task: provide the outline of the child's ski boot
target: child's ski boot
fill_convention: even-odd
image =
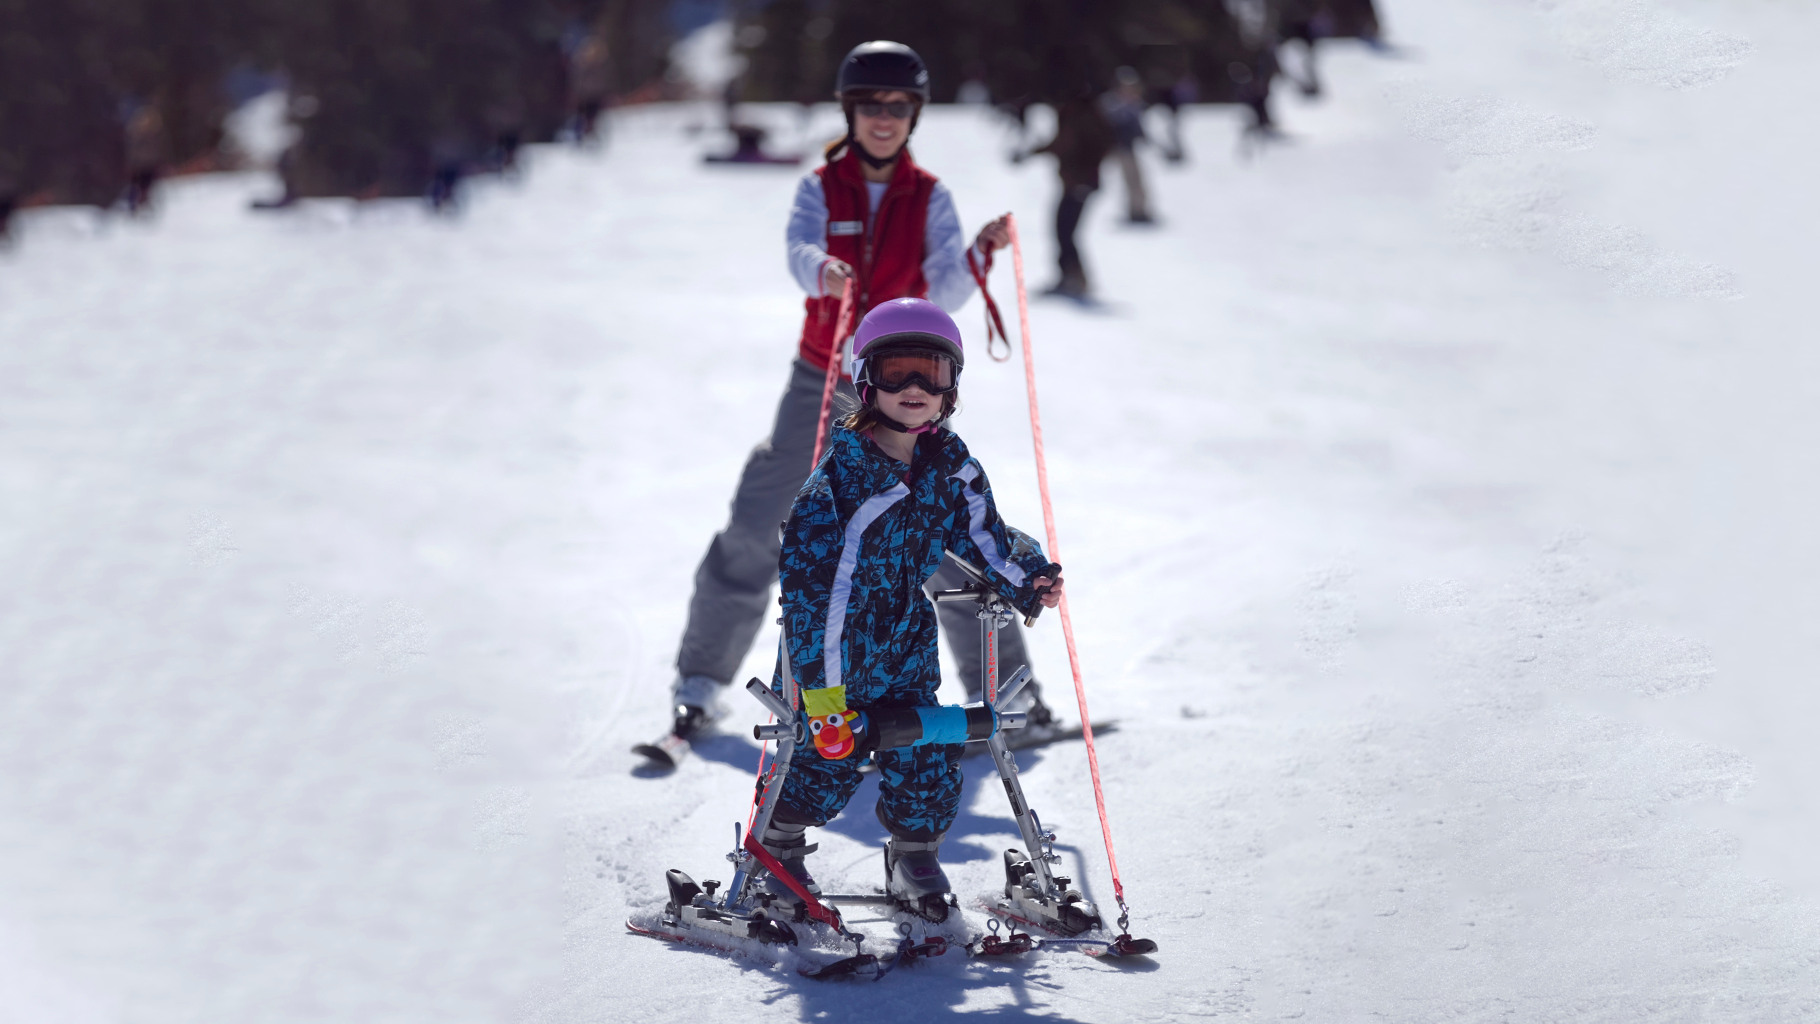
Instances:
[[[767,852],[774,856],[796,881],[813,896],[819,897],[822,891],[804,863],[806,856],[818,849],[819,844],[807,843],[805,826],[774,821],[762,833],[760,844]],[[764,880],[764,890],[776,898],[775,905],[784,908],[796,907],[799,914],[804,905],[802,898],[783,880],[774,875]]]
[[[893,836],[885,846],[885,866],[887,878],[887,891],[901,908],[937,924],[946,920],[950,909],[949,897],[951,886],[937,859],[941,836],[930,842],[912,842]]]

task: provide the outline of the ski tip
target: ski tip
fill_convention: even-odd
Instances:
[[[629,917],[624,923],[629,933],[670,941],[679,941],[679,937],[657,929],[643,925]]]
[[[671,733],[654,742],[636,745],[632,748],[632,752],[647,759],[644,769],[665,772],[675,769],[681,762],[690,750],[690,741]]]
[[[1127,934],[1116,937],[1110,944],[1108,951],[1110,955],[1123,957],[1130,956],[1145,956],[1155,953],[1158,948],[1157,943],[1153,940],[1142,938],[1135,938]]]
[[[800,969],[798,973],[804,977],[822,981],[857,976],[878,976],[878,958],[870,954],[861,954],[813,967]]]
[[[632,748],[632,752],[647,759],[647,766],[664,770],[673,770],[677,765],[677,761],[661,748],[652,744],[640,744]]]

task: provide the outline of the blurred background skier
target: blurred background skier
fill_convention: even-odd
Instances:
[[[137,215],[150,211],[154,188],[164,172],[168,157],[163,118],[156,101],[145,101],[134,106],[126,118],[124,129],[127,168],[126,185],[120,200],[127,213]]]
[[[1305,97],[1317,97],[1323,92],[1316,61],[1317,46],[1320,40],[1334,36],[1336,27],[1334,15],[1327,0],[1285,0],[1280,11],[1282,42],[1279,58],[1283,72]],[[1298,43],[1299,47],[1290,47],[1290,43]]]
[[[1126,222],[1136,224],[1153,224],[1154,220],[1148,208],[1146,188],[1136,150],[1139,142],[1146,140],[1143,119],[1146,105],[1141,76],[1135,68],[1127,66],[1117,69],[1114,87],[1101,98],[1102,109],[1112,129],[1114,144],[1113,154],[1119,165],[1127,202]]]
[[[1076,237],[1087,199],[1100,187],[1100,166],[1115,144],[1114,132],[1094,98],[1095,88],[1087,81],[1058,108],[1054,138],[1033,152],[1055,156],[1062,187],[1055,219],[1060,279],[1046,293],[1076,299],[1086,299],[1091,291]]]
[[[1278,10],[1267,0],[1225,0],[1225,5],[1235,24],[1248,59],[1228,63],[1228,75],[1236,86],[1239,101],[1251,109],[1253,116],[1252,123],[1245,129],[1244,144],[1253,144],[1282,138],[1270,110],[1271,85],[1281,69],[1278,56],[1281,38],[1278,26]]]
[[[1168,138],[1162,146],[1165,158],[1171,163],[1183,163],[1187,156],[1182,130],[1182,108],[1199,102],[1199,82],[1190,70],[1183,73],[1168,85],[1155,90],[1153,101],[1164,106],[1168,113]]]
[[[567,62],[568,84],[571,103],[571,135],[578,144],[588,147],[599,142],[598,122],[610,89],[610,56],[607,43],[597,31],[588,30],[578,38],[568,53]]]
[[[984,270],[1010,237],[1004,217],[987,224],[970,245],[965,239],[949,190],[913,161],[906,144],[930,95],[927,67],[914,51],[898,42],[878,41],[858,45],[846,56],[837,74],[837,93],[846,116],[847,134],[827,146],[825,165],[801,179],[786,232],[789,269],[808,296],[798,351],[769,436],[753,450],[740,476],[727,526],[715,536],[698,568],[672,687],[673,735],[687,740],[719,714],[721,695],[748,652],[769,609],[780,549],[778,527],[810,471],[826,371],[846,340],[835,337],[842,292],[848,281],[854,282],[854,322],[888,299],[925,297],[946,310],[958,309],[976,289],[968,255]],[[971,613],[952,603],[942,605],[942,623],[971,692],[980,685],[978,623]],[[1029,662],[1019,629],[1002,633],[1002,678]],[[852,385],[843,378],[836,389],[833,420],[858,407]],[[1054,720],[1031,684],[1030,720],[1037,732]],[[946,567],[929,584],[944,590],[965,582],[958,569]]]

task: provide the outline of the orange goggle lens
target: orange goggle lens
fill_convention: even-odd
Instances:
[[[915,383],[934,394],[947,393],[955,388],[955,375],[953,362],[947,355],[931,352],[887,353],[868,360],[868,382],[883,391],[895,393]]]

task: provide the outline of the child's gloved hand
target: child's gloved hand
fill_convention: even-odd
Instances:
[[[835,760],[842,759],[853,753],[857,745],[850,724],[860,716],[858,712],[847,710],[844,685],[802,691],[803,704],[808,717],[810,731],[817,751],[824,759]]]

